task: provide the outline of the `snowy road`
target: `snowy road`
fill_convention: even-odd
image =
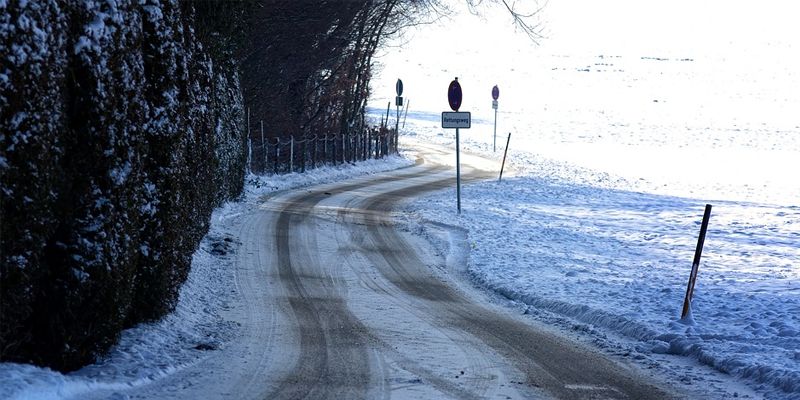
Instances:
[[[237,240],[242,242],[234,268],[242,306],[232,308],[230,318],[242,324],[242,334],[207,358],[166,378],[122,393],[133,398],[250,398],[254,399],[345,398],[669,398],[668,394],[630,367],[618,365],[581,344],[562,338],[486,300],[482,295],[442,273],[443,258],[424,240],[395,226],[392,209],[418,195],[454,185],[453,170],[437,163],[453,156],[430,148],[416,166],[357,180],[279,193],[263,198],[258,210],[244,219]],[[465,181],[485,178],[488,174],[465,163]]]

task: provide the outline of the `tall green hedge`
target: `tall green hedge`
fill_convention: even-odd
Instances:
[[[209,53],[214,35],[199,38],[195,31],[196,12],[191,2],[181,3],[175,0],[116,0],[34,1],[0,0],[0,202],[0,361],[28,362],[63,370],[77,369],[108,349],[123,328],[160,317],[175,306],[179,287],[187,277],[192,254],[206,231],[213,207],[241,193],[245,166],[245,134],[242,98],[235,62]]]

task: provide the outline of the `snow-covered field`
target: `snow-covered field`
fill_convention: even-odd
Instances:
[[[800,29],[785,17],[792,12],[774,4],[754,9],[740,2],[707,2],[698,9],[683,0],[645,10],[632,1],[614,1],[596,6],[570,1],[549,3],[541,16],[549,36],[536,48],[511,31],[501,11],[489,11],[485,21],[465,13],[439,25],[422,27],[405,45],[386,51],[373,103],[377,109],[392,99],[395,79],[402,78],[410,108],[403,133],[423,142],[454,143],[454,131],[440,129],[440,111],[449,111],[445,88],[456,75],[465,93],[461,111],[472,111],[472,129],[460,131],[462,149],[500,158],[508,133],[512,133],[508,162],[514,176],[462,188],[463,215],[455,219],[455,190],[432,196],[410,206],[420,220],[451,224],[468,229],[472,246],[468,270],[475,282],[521,304],[530,314],[597,337],[598,344],[627,352],[644,364],[657,363],[675,372],[686,385],[707,383],[701,372],[684,370],[687,358],[736,377],[766,397],[800,399],[800,112],[800,53],[791,38],[800,37]],[[693,302],[693,319],[681,322],[679,318],[705,203],[714,205]],[[490,89],[495,83],[500,87],[497,149],[494,153]]]

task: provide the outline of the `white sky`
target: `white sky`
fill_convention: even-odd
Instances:
[[[623,49],[633,51],[655,50],[665,52],[682,52],[696,56],[700,54],[754,52],[758,53],[789,49],[792,42],[800,38],[800,26],[797,22],[800,5],[790,1],[733,1],[711,0],[696,1],[688,0],[658,1],[616,0],[594,1],[570,0],[552,0],[545,7],[542,17],[553,45],[577,49],[601,50],[605,48]],[[544,48],[552,45],[543,41]],[[797,58],[797,54],[787,55]]]
[[[418,27],[402,46],[384,48],[372,87],[371,107],[383,107],[394,102],[395,81],[402,77],[411,112],[423,112],[430,129],[440,129],[437,114],[448,109],[446,91],[452,78],[458,76],[464,93],[461,111],[472,112],[471,137],[489,138],[492,133],[491,87],[496,84],[500,87],[498,132],[515,132],[518,145],[524,137],[537,151],[615,173],[631,171],[662,179],[687,179],[698,166],[685,160],[702,161],[705,173],[715,181],[759,185],[774,180],[776,188],[789,184],[794,189],[800,161],[800,44],[800,3],[785,1],[737,1],[551,0],[540,14],[545,36],[537,47],[515,29],[502,5],[484,4],[482,18],[468,14],[464,0],[452,0],[453,8],[462,12],[439,24]],[[657,62],[647,57],[667,58]]]
[[[591,1],[583,0],[550,0],[539,15],[544,37],[536,46],[521,33],[515,32],[509,14],[502,5],[487,1],[480,7],[481,17],[468,14],[465,0],[449,0],[457,14],[436,24],[420,26],[409,31],[400,45],[387,47],[376,59],[380,64],[373,82],[375,105],[393,100],[394,81],[403,77],[408,98],[414,98],[418,109],[442,108],[426,102],[431,96],[427,91],[434,85],[445,88],[455,75],[461,77],[465,92],[464,107],[472,106],[476,86],[481,89],[480,100],[484,101],[492,84],[500,84],[502,100],[509,100],[507,88],[531,81],[531,75],[542,80],[526,92],[545,91],[551,100],[565,86],[546,77],[553,66],[579,67],[581,63],[599,55],[627,57],[623,64],[642,57],[689,58],[698,60],[691,72],[699,82],[684,79],[678,82],[692,88],[701,82],[705,94],[726,87],[730,81],[747,81],[747,92],[768,91],[763,97],[788,98],[800,90],[800,44],[795,43],[800,37],[800,3],[788,1],[764,1],[760,2],[709,0],[701,1],[679,0],[664,1],[618,0]],[[518,0],[516,3],[535,10],[535,1]],[[573,57],[573,61],[562,63],[552,57],[562,55]],[[578,97],[564,92],[574,102]],[[421,74],[430,80],[420,81]]]

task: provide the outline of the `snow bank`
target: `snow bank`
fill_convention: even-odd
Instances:
[[[234,289],[234,257],[239,244],[235,237],[240,220],[255,210],[258,197],[274,191],[332,182],[358,176],[372,174],[411,165],[414,161],[398,156],[392,156],[382,159],[315,169],[312,173],[269,176],[250,175],[245,189],[247,194],[243,202],[227,203],[213,212],[211,219],[210,230],[193,256],[191,269],[187,282],[181,287],[177,309],[158,322],[139,325],[123,332],[120,342],[104,357],[94,364],[68,374],[24,364],[0,363],[0,398],[14,400],[70,399],[99,390],[120,390],[145,384],[172,376],[175,372],[194,364],[218,351],[224,351],[226,344],[235,339],[239,333],[239,325],[222,317],[223,311],[236,306],[238,299]]]
[[[526,306],[528,314],[601,338],[605,346],[624,346],[637,358],[666,354],[690,357],[715,369],[742,378],[767,396],[777,398],[800,398],[800,269],[800,209],[785,197],[782,204],[754,202],[747,188],[723,195],[730,200],[673,195],[686,189],[640,181],[578,166],[529,151],[514,151],[510,156],[519,176],[462,187],[463,215],[454,219],[454,189],[420,200],[409,207],[422,221],[453,225],[469,231],[470,253],[468,272],[475,283]],[[705,202],[714,204],[693,304],[694,323],[685,324],[679,318]],[[451,139],[414,121],[421,140],[447,143]],[[481,141],[466,139],[466,149],[494,157],[485,137]]]

